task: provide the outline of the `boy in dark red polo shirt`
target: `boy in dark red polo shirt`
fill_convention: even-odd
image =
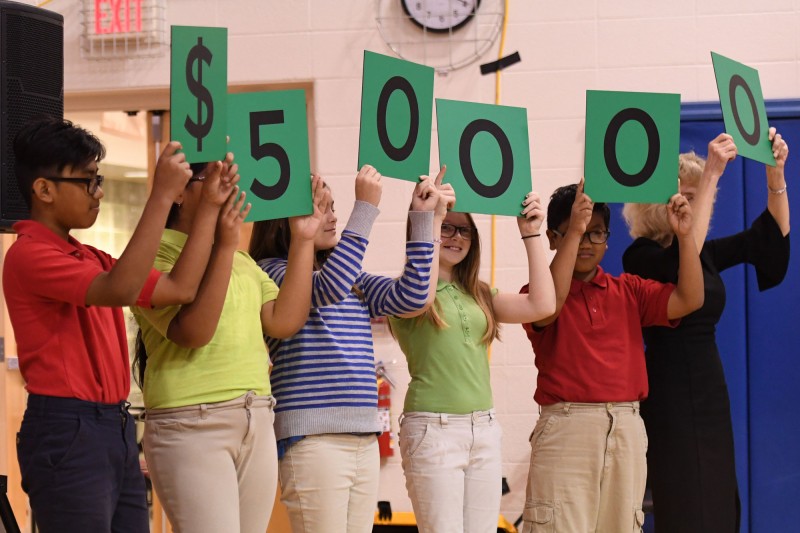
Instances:
[[[146,533],[149,529],[144,481],[139,466],[134,423],[127,410],[130,376],[125,326],[120,305],[161,305],[193,301],[208,260],[220,203],[212,193],[222,196],[232,177],[219,178],[224,165],[219,162],[208,165],[209,189],[198,226],[202,234],[182,259],[182,266],[163,276],[152,267],[165,221],[174,200],[181,194],[192,174],[178,143],[168,143],[157,164],[152,191],[134,234],[119,261],[70,237],[69,231],[94,225],[103,193],[97,164],[105,154],[104,146],[91,133],[60,119],[44,118],[33,121],[21,129],[14,142],[18,185],[30,208],[32,217],[13,226],[19,237],[5,256],[3,272],[4,295],[17,342],[20,367],[30,397],[16,444],[24,489],[28,494],[35,519],[42,532],[117,532]]]
[[[615,278],[605,273],[599,265],[607,247],[610,212],[606,204],[593,204],[583,190],[583,184],[557,188],[548,204],[547,233],[551,249],[557,251],[551,265],[557,299],[557,310],[551,317],[524,327],[534,349],[538,374],[535,398],[542,411],[531,438],[532,451],[522,532],[551,531],[593,531],[604,533],[639,531],[643,523],[642,504],[645,489],[647,440],[638,405],[648,394],[641,327],[655,325],[674,326],[679,318],[699,308],[703,302],[703,281],[698,253],[691,233],[692,215],[688,200],[675,194],[666,208],[681,249],[679,285],[662,284],[627,274]]]

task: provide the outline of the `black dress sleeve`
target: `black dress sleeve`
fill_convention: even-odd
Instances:
[[[623,268],[625,272],[637,275],[644,278],[666,283],[676,283],[679,260],[678,255],[678,249],[675,241],[671,246],[664,248],[656,242],[647,238],[639,237],[625,251],[623,255]]]
[[[743,263],[749,263],[755,267],[759,291],[763,291],[777,285],[783,280],[788,269],[790,250],[790,243],[789,234],[783,237],[779,226],[770,212],[766,209],[753,223],[747,230],[728,237],[706,241],[704,248],[713,263],[720,272],[730,267]]]

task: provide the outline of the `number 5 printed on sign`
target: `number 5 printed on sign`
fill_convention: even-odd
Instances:
[[[229,94],[228,99],[230,141],[229,150],[233,152],[239,167],[241,189],[247,192],[252,208],[247,218],[247,222],[311,214],[313,209],[311,192],[309,148],[305,90],[300,90]]]

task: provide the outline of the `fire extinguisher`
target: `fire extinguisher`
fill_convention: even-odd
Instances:
[[[379,452],[380,457],[390,457],[394,455],[394,441],[393,434],[391,430],[391,388],[395,385],[388,376],[382,361],[376,364],[376,372],[378,395],[378,416],[379,422],[382,428],[382,433],[378,436]]]

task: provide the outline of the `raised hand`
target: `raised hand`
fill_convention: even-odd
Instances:
[[[446,217],[447,211],[452,209],[455,206],[456,198],[455,192],[451,184],[443,184],[442,182],[447,170],[446,165],[443,165],[434,180],[434,183],[439,194],[438,197],[438,202],[435,209],[435,219],[441,221]]]
[[[313,240],[324,221],[324,215],[331,205],[332,199],[330,190],[326,187],[322,178],[317,175],[312,175],[312,182],[313,212],[309,215],[290,217],[289,222],[292,238],[297,238],[305,240]]]
[[[245,205],[246,194],[239,190],[238,186],[234,186],[230,194],[225,203],[222,207],[217,222],[217,226],[215,244],[222,246],[234,246],[238,245],[240,228],[251,208],[250,202]]]
[[[704,169],[704,173],[718,178],[722,175],[729,161],[733,161],[737,155],[738,151],[732,137],[726,133],[722,133],[710,142],[708,146],[708,155]]]
[[[592,216],[593,210],[593,203],[591,199],[584,191],[585,180],[583,177],[578,185],[574,202],[572,207],[569,225],[569,231],[573,231],[581,236],[585,233]]]
[[[788,143],[782,138],[782,134],[777,133],[775,126],[769,129],[769,139],[772,143],[772,149],[776,162],[776,166],[774,167],[767,166],[768,173],[771,167],[776,170],[783,171],[789,152]]]
[[[435,180],[429,176],[420,176],[419,181],[413,190],[410,210],[415,211],[434,211],[439,201],[439,193],[436,181],[437,180],[441,183],[440,176],[444,176],[445,168],[443,166]]]
[[[517,217],[517,221],[520,232],[523,237],[526,236],[539,234],[541,226],[545,217],[545,212],[542,207],[540,197],[538,193],[532,191],[526,195],[522,203],[523,209],[521,212],[521,216]]]
[[[377,207],[381,199],[382,189],[381,174],[375,168],[370,165],[364,165],[357,174],[355,181],[355,194],[356,200],[367,202]]]
[[[671,197],[669,204],[666,207],[668,220],[674,233],[679,236],[687,236],[691,235],[693,222],[693,214],[688,200],[682,194],[676,194]]]
[[[233,162],[233,154],[229,152],[222,162],[209,162],[204,171],[206,177],[203,179],[202,200],[217,206],[222,206],[229,197],[234,187],[240,181],[240,177],[238,173],[238,165]]]
[[[163,196],[172,201],[176,200],[183,192],[192,174],[189,164],[186,160],[185,154],[176,152],[182,148],[180,143],[176,141],[171,141],[165,147],[158,159],[154,173],[153,188],[152,195],[157,196]]]

